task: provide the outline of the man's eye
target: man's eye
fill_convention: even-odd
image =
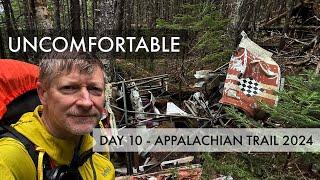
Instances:
[[[102,95],[103,91],[103,89],[98,87],[89,87],[88,89],[91,94],[98,96]]]
[[[71,93],[76,91],[77,89],[77,87],[75,86],[63,86],[63,88],[62,86],[60,90],[65,93]]]

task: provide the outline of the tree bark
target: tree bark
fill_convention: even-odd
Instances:
[[[102,1],[98,1],[97,4],[97,21],[96,28],[97,28],[95,32],[97,32],[96,36],[99,37],[104,36],[108,36],[112,38],[115,34],[114,32],[115,28],[115,25],[119,22],[115,22],[119,19],[116,18],[116,0],[106,0]],[[104,61],[109,61],[110,59],[111,63],[109,64],[113,64],[112,60],[114,59],[114,53],[111,53],[107,54],[107,59]]]
[[[127,12],[127,8],[125,8],[125,4],[124,0],[117,0],[116,3],[115,11],[116,9],[115,16],[116,18],[114,24],[114,28],[117,34],[118,33],[119,33],[123,31],[124,29],[124,13],[125,9]]]
[[[17,29],[18,26],[17,25],[13,10],[11,3],[8,4],[9,6],[11,17],[12,22],[14,29]]]
[[[260,11],[261,1],[259,0],[255,0],[254,9],[254,13],[252,22],[253,24],[253,30],[256,31],[256,24],[258,17],[256,16],[258,16]]]
[[[2,30],[0,25],[0,58],[4,59],[5,57],[5,49],[3,43],[4,42],[2,36]]]
[[[149,0],[148,3],[147,13],[148,15],[147,24],[148,22],[148,28],[153,29],[155,28],[156,24],[156,15],[154,10],[156,6],[155,3],[156,5],[156,1],[154,0]]]
[[[293,4],[294,4],[293,0],[288,0],[287,3],[286,8],[287,6],[287,13],[284,26],[283,30],[282,34],[283,32],[283,35],[288,33],[290,20],[291,18],[293,8]],[[282,50],[284,48],[285,44],[285,42],[286,42],[284,37],[281,37],[279,44],[279,50]]]
[[[35,25],[36,27],[35,19],[36,21],[35,14],[34,4],[33,0],[28,0],[25,2],[24,13],[25,25],[26,29],[30,30],[34,30],[36,29]]]
[[[96,16],[97,12],[96,14],[97,5],[97,1],[93,0],[95,1],[92,1],[92,28],[93,32],[95,32],[96,24],[97,21]]]
[[[80,5],[79,0],[70,0],[70,6],[71,24],[71,35],[76,38],[74,39],[79,39],[81,36],[81,29],[80,18],[80,14],[81,10],[80,9]]]
[[[81,5],[82,9],[81,7],[82,11],[82,26],[83,32],[85,37],[88,37],[88,21],[87,6],[87,0],[81,0],[82,4]]]
[[[83,24],[82,22],[83,26],[83,30],[86,31],[88,30],[88,21],[87,6],[87,0],[81,0],[82,4],[82,14]]]
[[[140,19],[140,0],[135,0],[136,4],[135,2],[135,17],[134,15],[135,21],[135,28],[138,28],[139,27]]]
[[[51,29],[53,28],[53,24],[51,20],[49,10],[48,12],[47,4],[45,0],[36,0],[34,1],[35,5],[35,8],[37,20],[38,27],[45,29]]]
[[[135,1],[131,0],[129,1],[125,1],[125,8],[126,6],[125,10],[126,8],[125,13],[125,18],[124,29],[131,29],[131,25],[135,17],[134,16],[134,7]]]
[[[233,3],[233,7],[235,7],[230,15],[231,20],[231,24],[230,33],[235,41],[233,42],[235,42],[234,46],[236,47],[240,40],[240,36],[239,35],[241,31],[240,27],[241,19],[242,21],[242,16],[244,13],[245,15],[247,11],[244,11],[243,8],[244,4],[246,4],[246,0],[237,0]]]
[[[7,29],[7,33],[10,38],[10,36],[12,37],[15,31],[14,30],[12,20],[10,8],[10,2],[11,4],[10,0],[3,0],[2,2],[4,10],[5,16],[5,20]]]
[[[60,0],[54,0],[54,14],[55,24],[55,28],[59,31],[61,30],[61,26],[60,11]]]
[[[103,31],[108,30],[113,30],[115,27],[115,22],[116,20],[115,15],[116,9],[115,11],[115,6],[116,0],[106,0],[104,1],[98,1],[97,8],[98,6],[97,15],[97,28],[98,34],[101,34]]]
[[[10,0],[3,0],[2,2],[5,15],[6,28],[8,37],[12,37],[14,38],[15,36],[14,29],[11,17],[10,4],[11,3]],[[14,58],[15,57],[15,53],[12,53],[10,50],[9,54],[10,52],[10,57]],[[16,42],[15,40],[14,42]]]

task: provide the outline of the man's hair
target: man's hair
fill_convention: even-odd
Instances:
[[[89,74],[93,73],[93,72],[95,68],[100,68],[104,73],[104,67],[101,61],[95,56],[91,54],[82,52],[52,52],[41,60],[39,64],[40,71],[39,74],[39,81],[46,87],[50,87],[50,81],[51,83],[54,78],[56,78],[61,75],[66,73],[67,74],[71,73],[71,71],[75,70],[79,70],[81,74],[82,73],[86,73]]]

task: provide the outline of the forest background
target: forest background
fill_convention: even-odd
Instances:
[[[279,106],[275,107],[263,106],[270,117],[266,120],[249,118],[233,109],[227,109],[228,117],[232,122],[229,127],[320,127],[320,81],[319,77],[320,59],[319,34],[320,30],[320,0],[314,0],[178,0],[133,0],[129,1],[121,0],[27,0],[0,0],[0,58],[13,58],[37,64],[37,54],[15,53],[9,52],[5,45],[7,37],[18,37],[30,32],[40,32],[44,30],[52,29],[75,36],[104,35],[105,31],[124,35],[129,32],[165,32],[172,30],[179,33],[184,37],[183,52],[177,56],[164,56],[160,54],[141,54],[137,57],[109,55],[107,59],[111,61],[112,73],[119,73],[127,79],[145,77],[160,74],[170,74],[170,91],[175,92],[173,98],[181,102],[187,97],[198,90],[191,87],[194,82],[193,74],[198,70],[207,69],[214,70],[226,64],[241,39],[240,32],[245,31],[251,39],[264,48],[274,53],[273,58],[281,67],[282,76],[286,78],[285,91],[279,92],[280,100]],[[318,153],[203,153],[200,159],[204,169],[203,178],[210,179],[220,174],[229,175],[235,178],[258,179],[273,179],[288,178],[299,179],[320,178],[320,157]],[[210,98],[214,90],[209,85],[203,92]],[[216,84],[224,79],[223,75],[211,83]]]

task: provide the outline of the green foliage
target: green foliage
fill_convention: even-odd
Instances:
[[[229,20],[223,18],[213,3],[209,2],[197,4],[192,5],[190,4],[186,4],[182,5],[182,11],[186,13],[179,14],[174,17],[172,21],[166,21],[162,19],[157,19],[157,27],[162,28],[167,28],[177,30],[189,30],[196,33],[195,42],[191,49],[188,53],[193,53],[200,57],[203,62],[207,63],[211,63],[219,61],[224,61],[228,60],[232,49],[231,45],[230,40],[226,33],[226,28],[229,22]]]
[[[203,173],[202,178],[205,179],[211,179],[215,176],[220,174],[221,175],[230,176],[234,178],[235,179],[256,179],[247,167],[244,160],[232,155],[224,156],[222,158],[212,153],[205,153],[201,156],[204,160],[203,167]]]
[[[279,97],[279,101],[277,106],[269,106],[263,103],[259,102],[260,107],[266,112],[270,115],[270,119],[275,123],[281,124],[281,127],[320,127],[320,76],[310,71],[306,71],[304,74],[292,76],[287,76],[287,84],[286,89],[280,92],[275,92]],[[238,111],[233,107],[226,107],[225,109],[227,113],[239,126],[250,127],[261,127],[257,120],[254,120],[246,116]]]
[[[204,166],[205,178],[212,172],[226,175],[233,174],[233,178],[240,179],[252,179],[256,178],[263,179],[290,179],[311,178],[319,178],[320,168],[319,159],[320,161],[320,153],[291,153],[291,155],[280,153],[275,154],[271,153],[259,155],[257,154],[231,153],[225,154],[223,158],[219,157],[218,153],[212,154],[204,154]],[[287,77],[285,90],[276,93],[279,95],[279,102],[277,106],[269,106],[260,102],[261,108],[270,114],[271,122],[280,123],[282,127],[319,127],[320,123],[320,76],[312,71],[307,71],[302,74]],[[231,117],[239,127],[259,127],[261,126],[258,121],[248,117],[241,113],[234,107],[226,107],[225,110],[229,117]],[[233,166],[240,168],[238,169],[232,169]],[[210,171],[210,167],[214,169]]]
[[[248,128],[253,127],[261,127],[261,123],[260,125],[258,122],[251,118],[246,116],[246,115],[240,112],[235,107],[231,106],[232,107],[226,107],[224,108],[229,118],[230,118],[236,122],[239,127],[244,127]]]
[[[262,108],[271,115],[271,119],[281,124],[285,127],[320,127],[320,76],[311,71],[307,71],[303,74],[294,76],[289,76],[287,79],[287,89],[278,93],[280,100],[276,107],[272,107],[262,104]]]
[[[316,179],[315,177],[319,178],[320,167],[319,163],[320,157],[318,154],[306,153],[292,153],[291,155],[287,153],[253,153],[249,154],[245,153],[203,153],[202,157],[204,160],[203,164],[203,168],[202,179],[212,179],[218,175],[230,176],[234,179],[303,179]],[[309,172],[310,168],[311,166],[313,172]]]

